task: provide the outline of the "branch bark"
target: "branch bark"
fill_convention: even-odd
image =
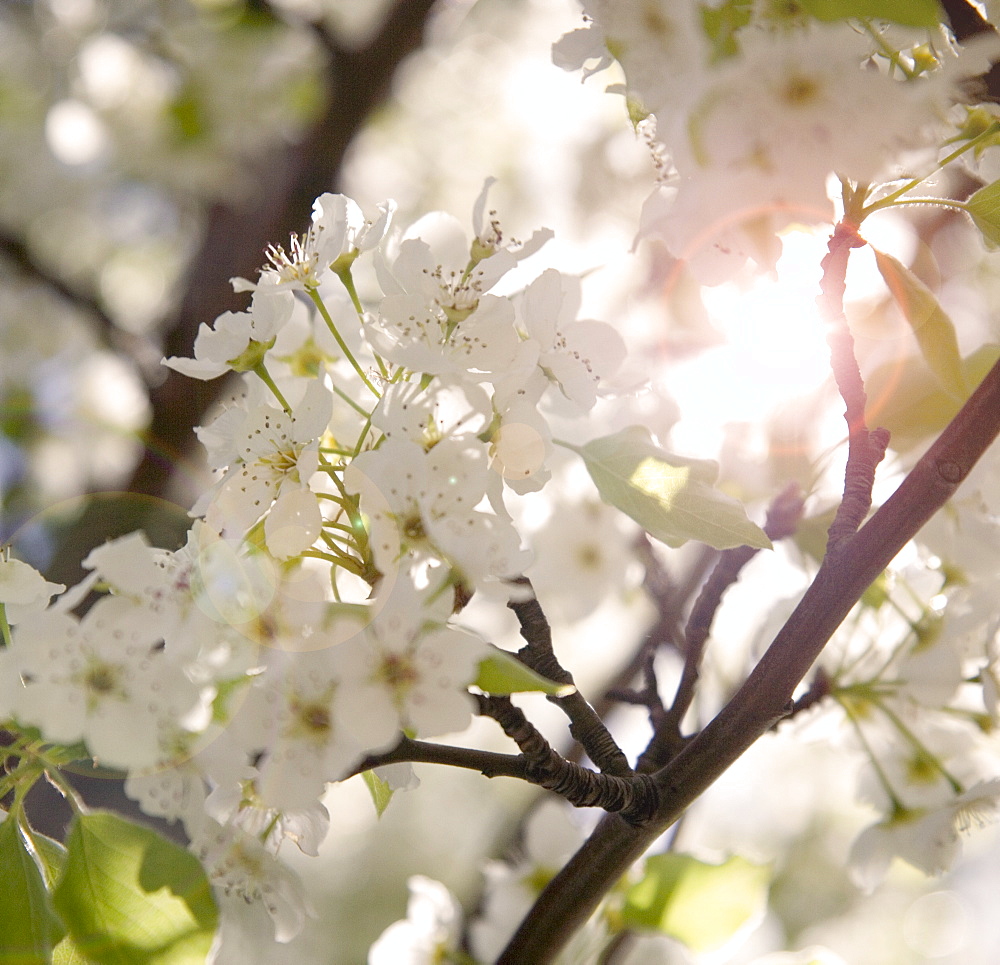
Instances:
[[[543,892],[498,960],[496,965],[541,964],[551,962],[575,931],[588,919],[606,893],[662,832],[767,730],[791,711],[794,690],[855,603],[900,550],[945,503],[1000,432],[1000,363],[996,364],[951,423],[887,501],[856,534],[841,542],[837,552],[828,555],[801,601],[741,688],[710,724],[653,776],[661,797],[656,817],[640,828],[609,815]]]

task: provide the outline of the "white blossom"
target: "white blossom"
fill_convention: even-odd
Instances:
[[[53,595],[65,591],[65,585],[48,582],[34,567],[16,559],[0,559],[0,604],[9,624],[15,624],[45,609]]]
[[[236,827],[207,821],[201,833],[191,842],[190,848],[202,863],[214,888],[226,899],[237,899],[250,909],[261,904],[271,919],[274,940],[284,944],[290,941],[301,931],[307,915],[314,914],[303,884],[295,873],[262,845],[256,837]],[[223,901],[223,919],[225,923],[227,906]]]
[[[929,875],[941,874],[950,868],[960,850],[960,834],[975,826],[981,826],[994,817],[1000,797],[1000,778],[978,783],[938,808],[907,809],[865,829],[853,844],[850,857],[852,875],[858,886],[870,891],[882,880],[893,857],[898,857]]]
[[[527,336],[539,344],[538,365],[550,380],[557,384],[566,398],[586,410],[594,406],[601,381],[613,375],[625,358],[625,346],[619,334],[605,322],[576,319],[580,303],[579,281],[549,268],[525,290],[520,308],[519,320]]]
[[[309,383],[302,400],[290,414],[281,409],[262,405],[247,411],[242,419],[229,421],[236,455],[215,487],[197,504],[192,512],[205,515],[207,522],[220,531],[231,530],[241,535],[269,509],[278,516],[265,530],[269,548],[281,558],[295,555],[314,541],[321,525],[320,510],[314,497],[309,497],[309,481],[319,467],[318,445],[332,414],[332,394],[319,380]],[[219,446],[220,453],[229,449],[224,443]]]
[[[238,277],[231,280],[235,291],[253,290],[266,293],[291,289],[308,290],[318,288],[331,267],[341,258],[374,248],[382,241],[396,207],[393,201],[385,201],[378,205],[378,214],[373,220],[367,220],[357,203],[344,195],[325,193],[314,201],[311,226],[302,236],[292,235],[288,250],[276,244],[268,247],[267,254],[269,265],[262,268],[258,284]]]
[[[162,758],[167,737],[179,721],[199,707],[201,693],[178,666],[165,656],[157,630],[145,623],[133,604],[123,597],[109,597],[98,601],[80,622],[68,614],[48,611],[18,625],[13,644],[24,687],[14,696],[13,711],[17,720],[38,726],[47,739],[64,745],[84,740],[94,759],[110,767],[133,768],[154,765]]]
[[[470,723],[474,704],[466,689],[475,677],[477,666],[487,653],[483,642],[467,632],[441,624],[450,612],[451,594],[432,587],[420,592],[404,579],[397,579],[380,613],[367,626],[363,634],[339,648],[345,685],[339,708],[349,721],[361,721],[373,717],[418,736],[431,737],[464,730]]]
[[[407,881],[410,895],[407,907],[407,918],[390,925],[372,945],[368,955],[368,965],[438,965],[459,948],[462,914],[458,902],[443,884],[418,874]]]
[[[463,578],[474,585],[490,578],[515,576],[523,567],[519,536],[509,520],[476,508],[486,494],[489,476],[484,445],[469,446],[460,438],[443,439],[428,452],[414,442],[392,440],[354,459],[345,473],[345,486],[361,495],[361,509],[371,520],[371,547],[376,565],[385,573],[393,572],[402,558],[411,564],[440,560],[457,568]]]
[[[227,312],[217,317],[213,327],[201,323],[194,345],[195,359],[173,357],[163,360],[163,364],[189,377],[210,380],[232,371],[241,372],[249,370],[262,361],[281,328],[289,321],[293,307],[293,298],[289,292],[266,296],[255,292],[250,309],[245,312]]]

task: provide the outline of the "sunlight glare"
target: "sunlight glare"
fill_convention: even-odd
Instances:
[[[761,423],[782,406],[793,404],[797,398],[817,391],[829,376],[829,354],[816,300],[819,291],[820,263],[826,249],[826,232],[795,231],[784,236],[784,249],[773,276],[762,275],[749,282],[726,284],[702,290],[703,301],[713,326],[726,339],[725,343],[671,367],[666,385],[685,415],[674,431],[674,444],[685,454],[711,457],[718,453],[727,423]]]

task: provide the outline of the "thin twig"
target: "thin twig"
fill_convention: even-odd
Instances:
[[[871,507],[872,490],[876,468],[884,456],[889,440],[889,432],[882,428],[869,431],[866,422],[867,397],[854,349],[854,340],[847,322],[843,304],[846,282],[846,273],[850,249],[867,244],[857,232],[856,225],[843,221],[837,225],[828,245],[828,253],[822,261],[821,295],[817,301],[828,326],[828,341],[831,351],[831,365],[838,388],[846,406],[845,416],[848,426],[848,456],[845,474],[844,496],[828,532],[827,552],[835,552],[841,543],[855,534]]]
[[[526,644],[516,654],[524,664],[548,679],[575,688],[570,694],[563,696],[549,696],[549,700],[558,705],[570,721],[570,732],[603,774],[627,778],[634,772],[601,718],[577,689],[572,675],[561,666],[553,651],[550,628],[529,580],[524,576],[511,581],[518,589],[507,604],[518,618]]]
[[[658,799],[652,777],[631,772],[626,776],[597,773],[567,760],[558,754],[508,697],[483,695],[478,697],[481,713],[497,721],[505,732],[519,747],[526,761],[526,779],[559,795],[576,807],[596,807],[618,815],[629,824],[643,824],[656,811]]]
[[[837,554],[827,556],[801,601],[741,688],[720,712],[684,749],[654,776],[661,797],[656,818],[639,828],[608,815],[562,870],[548,884],[494,965],[545,965],[553,959],[635,860],[735,761],[776,722],[792,710],[791,694],[856,602],[897,553],[947,501],[1000,431],[1000,366],[998,362],[935,443],[909,473],[897,490]]]
[[[401,762],[432,763],[478,771],[488,778],[503,776],[528,780],[527,765],[525,756],[499,753],[416,740],[404,736],[392,750],[376,754],[367,755],[345,778],[378,767]]]
[[[694,604],[685,629],[685,656],[684,665],[674,700],[637,765],[637,770],[652,771],[664,765],[682,745],[681,725],[694,699],[704,651],[714,619],[725,593],[738,579],[744,567],[760,550],[744,546],[724,550]],[[792,483],[774,499],[768,510],[764,530],[773,542],[793,534],[801,517],[804,503],[798,486]]]

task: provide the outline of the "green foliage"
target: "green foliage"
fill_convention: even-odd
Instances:
[[[920,358],[910,357],[903,360],[885,363],[866,378],[868,424],[886,427],[891,433],[890,445],[898,451],[906,451],[944,428],[958,412],[964,400],[943,389],[939,379],[934,376]],[[1000,345],[986,344],[962,361],[962,377],[970,395],[1000,356]]]
[[[394,793],[388,783],[372,771],[362,771],[362,776],[371,796],[378,817],[380,818],[388,806]]]
[[[204,140],[209,134],[209,124],[205,114],[205,110],[196,88],[189,84],[181,90],[165,109],[171,126],[171,131],[178,144],[188,144]]]
[[[726,0],[720,5],[701,7],[701,16],[704,29],[713,47],[713,56],[719,60],[736,55],[739,49],[735,36],[736,32],[750,22],[753,11],[753,0]]]
[[[829,508],[818,514],[804,518],[798,525],[792,539],[796,547],[807,557],[817,564],[821,564],[826,552],[828,531],[836,514],[836,506]]]
[[[43,965],[51,960],[52,950],[63,934],[63,928],[53,910],[42,870],[29,842],[15,817],[8,815],[0,825],[0,894],[0,962],[16,965]]]
[[[644,877],[627,891],[621,917],[627,927],[658,931],[674,937],[699,953],[719,948],[730,939],[764,907],[771,873],[767,866],[755,865],[736,855],[720,865],[707,864],[685,854],[664,853],[646,859]]]
[[[556,696],[563,696],[573,692],[574,688],[548,680],[526,666],[511,653],[491,646],[489,655],[480,662],[477,675],[472,684],[485,693],[503,695],[519,692],[534,691]]]
[[[822,21],[836,21],[850,19],[868,19],[883,20],[914,27],[933,28],[941,22],[942,11],[938,0],[800,0],[801,4],[810,15]]]
[[[968,396],[954,325],[942,308],[933,292],[908,268],[892,256],[873,248],[877,266],[896,303],[913,330],[923,357],[944,388],[958,399],[963,400]]]
[[[612,435],[597,439],[580,448],[572,447],[582,458],[603,500],[621,510],[641,525],[650,535],[672,547],[678,547],[691,538],[720,549],[744,545],[760,548],[771,548],[770,541],[761,529],[749,520],[742,505],[714,487],[718,472],[717,463],[706,460],[696,460],[670,454],[656,446],[644,426],[632,426]]]
[[[997,181],[975,192],[968,200],[965,205],[975,224],[979,229],[988,248],[992,250],[1000,248],[1000,181]]]
[[[217,925],[218,913],[205,872],[192,854],[152,832],[106,811],[77,816],[68,836],[66,866],[53,894],[54,904],[80,953],[101,965],[192,965],[205,962]]]
[[[65,865],[66,857],[66,849],[61,843],[51,838],[32,830],[28,834],[31,847],[42,871],[46,885],[50,889],[54,887]]]

